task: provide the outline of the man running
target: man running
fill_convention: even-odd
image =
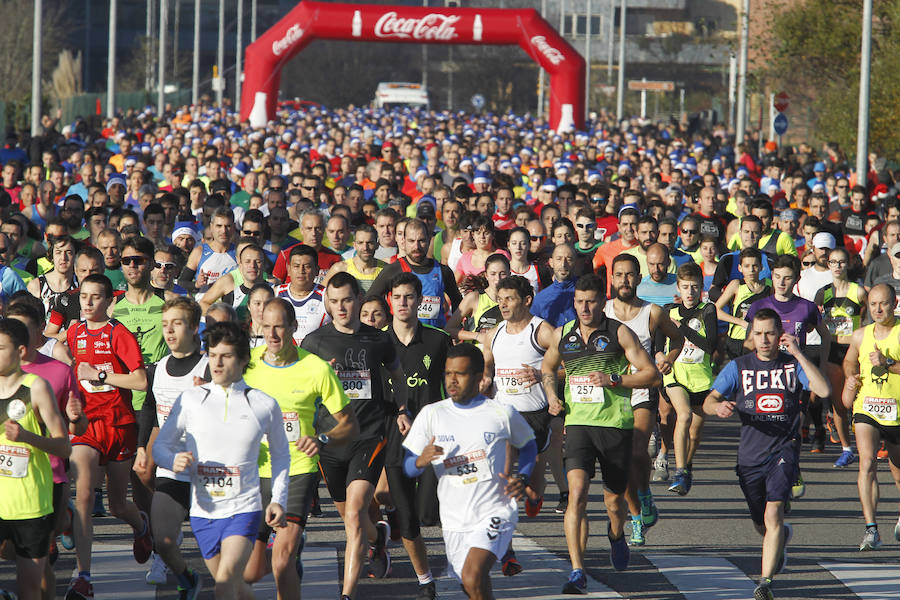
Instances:
[[[85,413],[89,422],[87,430],[83,435],[72,438],[70,472],[75,484],[75,512],[74,534],[76,545],[77,574],[71,582],[66,596],[67,600],[93,599],[90,571],[93,536],[92,510],[94,505],[94,489],[102,480],[105,465],[110,512],[131,526],[134,532],[134,557],[141,564],[148,560],[152,551],[152,540],[147,515],[126,497],[137,441],[136,419],[132,406],[132,391],[145,391],[147,387],[146,371],[140,347],[135,337],[124,325],[108,316],[108,310],[113,300],[112,284],[104,275],[91,274],[81,282],[79,297],[82,313],[82,320],[70,326],[67,332],[67,342],[74,359],[75,373],[85,400]]]
[[[275,295],[290,302],[294,308],[297,325],[293,335],[295,343],[299,345],[306,336],[326,323],[330,320],[325,308],[323,288],[315,283],[315,279],[319,270],[317,253],[313,248],[304,244],[296,244],[288,251],[287,266],[290,282],[279,285],[275,289]]]
[[[302,348],[332,363],[359,423],[360,434],[352,443],[339,448],[327,446],[321,454],[319,466],[335,505],[344,520],[347,540],[342,596],[354,599],[365,553],[365,538],[372,542],[370,576],[382,578],[390,574],[390,556],[386,549],[390,531],[387,522],[372,523],[368,511],[384,464],[385,422],[389,413],[381,366],[386,369],[392,381],[401,381],[404,376],[400,370],[395,349],[387,334],[359,321],[359,312],[362,300],[358,282],[349,273],[337,273],[329,282],[326,292],[328,307],[333,319],[331,323],[313,332],[304,339]],[[406,411],[405,387],[397,386],[394,399],[400,414]],[[406,428],[401,424],[401,433],[406,433]]]
[[[877,476],[877,453],[882,440],[888,453],[890,470],[895,483],[900,489],[900,412],[897,407],[900,402],[900,365],[896,362],[900,357],[900,324],[894,314],[896,299],[893,288],[885,284],[876,284],[868,294],[868,313],[874,322],[852,333],[843,366],[846,377],[843,396],[844,405],[853,412],[854,429],[859,459],[858,489],[866,527],[863,539],[859,547],[860,551],[876,549],[882,544],[876,519],[879,498]],[[894,537],[900,541],[900,520],[894,530]]]
[[[212,381],[185,391],[178,397],[154,444],[153,456],[158,465],[177,474],[189,474],[191,479],[191,526],[207,568],[215,579],[215,599],[253,598],[252,593],[241,578],[262,521],[273,527],[285,526],[284,507],[287,503],[290,456],[280,408],[274,399],[244,383],[242,375],[250,359],[249,337],[236,323],[219,322],[206,329],[205,338]],[[263,435],[267,438],[272,470],[271,502],[264,507],[261,500],[258,463]]]
[[[41,588],[55,524],[53,475],[49,455],[68,459],[71,449],[66,426],[50,385],[39,377],[21,370],[20,358],[29,346],[29,333],[26,325],[17,319],[0,318],[0,414],[5,428],[0,431],[0,544],[11,539],[15,551],[16,579],[19,599],[38,600],[43,597]]]
[[[737,411],[741,420],[741,431],[737,459],[737,473],[755,528],[763,537],[761,577],[754,592],[754,600],[772,600],[771,581],[783,568],[786,562],[786,548],[792,533],[791,526],[784,523],[784,509],[799,471],[800,427],[802,420],[801,395],[804,388],[821,397],[830,395],[830,385],[814,364],[802,353],[796,336],[783,331],[781,317],[773,309],[763,308],[752,318],[750,331],[755,351],[737,358],[726,365],[716,378],[711,392],[704,401],[703,410],[707,415],[728,418]],[[787,353],[780,352],[780,346],[787,347]]]
[[[263,312],[262,328],[265,344],[251,351],[251,363],[245,373],[245,382],[273,396],[281,407],[284,433],[290,445],[290,463],[288,503],[285,507],[287,525],[276,530],[271,552],[271,566],[280,600],[300,599],[299,558],[303,533],[319,480],[318,473],[319,452],[327,444],[339,444],[355,436],[358,430],[355,415],[349,407],[350,402],[332,368],[318,357],[296,346],[292,340],[296,324],[293,309],[285,299],[272,298],[266,302]],[[266,524],[261,524],[244,577],[249,584],[257,581],[267,573],[266,547],[273,529]],[[272,466],[267,443],[263,443],[260,479],[264,504],[272,497]],[[319,406],[323,407],[337,423],[332,429],[316,434],[316,411]]]
[[[148,369],[149,391],[139,414],[139,431],[134,470],[140,475],[148,471],[155,477],[151,505],[151,526],[155,549],[154,563],[146,576],[147,583],[154,585],[165,584],[167,566],[175,576],[180,598],[193,599],[200,590],[200,575],[188,567],[179,549],[182,523],[190,510],[190,473],[177,473],[159,466],[150,471],[154,464],[151,458],[153,441],[168,418],[177,399],[182,392],[210,378],[208,359],[201,351],[197,334],[201,316],[200,306],[190,298],[178,297],[167,301],[162,307],[161,333],[170,353]]]
[[[486,600],[493,598],[490,577],[491,568],[509,547],[517,521],[517,500],[525,494],[535,496],[526,484],[535,465],[537,449],[531,428],[513,408],[479,394],[479,386],[484,374],[484,357],[473,344],[460,344],[449,349],[445,370],[445,385],[450,398],[424,407],[416,418],[404,443],[406,450],[404,469],[408,477],[418,477],[430,463],[437,474],[441,521],[450,571],[462,584],[464,592],[471,600]],[[514,476],[506,472],[508,445],[519,449],[519,471]]]
[[[683,346],[683,337],[660,306],[638,298],[636,292],[642,280],[637,259],[629,254],[622,254],[613,259],[611,284],[614,295],[612,302],[607,302],[603,308],[606,317],[626,325],[637,337],[647,354],[653,357],[656,366],[663,375],[668,375]],[[633,411],[632,456],[630,463],[631,470],[626,498],[631,516],[632,533],[630,543],[639,546],[645,544],[645,529],[654,526],[658,519],[658,512],[650,490],[651,460],[648,451],[649,440],[656,421],[656,414],[659,409],[659,395],[657,390],[637,389],[632,391],[630,398]],[[654,351],[653,340],[659,334],[669,340],[668,352]],[[653,262],[658,244],[651,247],[649,261]],[[662,469],[667,480],[668,476],[667,464],[663,464]],[[660,452],[663,462],[666,455],[664,445]]]
[[[581,277],[576,284],[574,302],[577,319],[555,330],[541,367],[542,381],[551,414],[565,413],[566,437],[565,461],[569,488],[569,500],[564,522],[567,544],[573,569],[562,591],[567,594],[586,594],[587,588],[584,561],[589,529],[586,512],[590,480],[595,475],[595,463],[599,460],[604,486],[604,499],[609,520],[607,534],[610,544],[610,560],[616,570],[627,569],[630,553],[624,532],[626,517],[625,494],[629,479],[634,421],[632,402],[633,389],[659,386],[663,378],[632,330],[605,314],[605,284],[599,277],[590,274]],[[557,395],[557,370],[562,362],[565,366],[564,405]],[[629,255],[628,262],[639,273],[635,258]]]

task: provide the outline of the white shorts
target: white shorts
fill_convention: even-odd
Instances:
[[[443,534],[450,575],[461,581],[461,574],[470,549],[475,548],[483,549],[493,553],[498,560],[504,555],[509,547],[516,525],[517,519],[513,521],[503,519],[499,517],[489,517],[474,528],[466,531],[450,531],[444,530]]]

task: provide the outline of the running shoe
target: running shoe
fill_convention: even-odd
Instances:
[[[55,537],[50,541],[48,561],[50,565],[55,565],[56,562],[59,556],[59,552]]]
[[[313,497],[313,501],[309,512],[309,516],[316,518],[322,518],[326,515],[322,509],[318,491],[317,489]]]
[[[657,523],[659,514],[651,493],[646,496],[641,496],[639,492],[639,498],[641,505],[641,517],[645,529],[653,526]]]
[[[385,516],[391,530],[391,541],[400,541],[401,537],[401,531],[399,519],[396,508],[392,510],[385,510]]]
[[[70,500],[66,509],[69,517],[69,527],[60,534],[60,542],[66,550],[72,550],[75,545],[73,530],[74,517],[73,506],[72,502]]]
[[[867,551],[876,549],[880,547],[882,542],[878,530],[874,527],[867,527],[862,541],[859,547],[859,551]]]
[[[538,516],[542,507],[543,502],[543,498],[540,498],[537,503],[532,503],[530,499],[525,499],[525,511],[527,516],[532,518]]]
[[[72,579],[66,593],[65,600],[93,600],[94,596],[92,584],[81,576],[77,576]]]
[[[655,429],[651,434],[648,445],[648,456],[656,456],[660,450],[659,445],[659,435],[657,429]]]
[[[829,435],[829,439],[832,444],[837,444],[841,443],[837,428],[831,415],[829,415],[826,420],[825,428]]]
[[[787,564],[787,547],[791,540],[793,535],[793,527],[788,523],[783,523],[784,535],[781,554],[777,563],[775,573],[778,574],[782,573]]]
[[[191,580],[191,585],[187,587],[184,587],[180,585],[177,586],[178,595],[178,600],[197,600],[202,588],[201,581],[201,577],[199,573],[192,569],[188,569],[188,573]]]
[[[618,571],[623,571],[627,569],[630,559],[630,549],[627,543],[624,533],[616,540],[610,540],[610,561],[613,567]]]
[[[436,592],[436,585],[434,581],[424,584],[419,584],[417,593],[416,600],[436,600],[437,597]]]
[[[517,559],[511,543],[501,560],[501,570],[504,576],[511,577],[522,572],[523,568]]]
[[[103,517],[108,515],[104,507],[103,500],[103,492],[102,488],[95,488],[94,508],[93,506],[92,516],[97,517]]]
[[[164,585],[167,581],[170,570],[158,553],[153,552],[151,566],[147,573],[146,572],[145,580],[148,585],[155,585],[153,586]]]
[[[562,589],[562,594],[577,595],[583,595],[587,593],[587,582],[585,572],[581,569],[574,569],[570,574],[568,580]]]
[[[568,492],[562,492],[560,495],[560,499],[555,509],[555,513],[560,514],[565,514],[568,504],[568,500],[569,496]]]
[[[689,490],[689,485],[687,482],[688,477],[687,472],[683,469],[677,469],[672,484],[668,487],[668,491],[676,493],[681,496],[685,496]]]
[[[825,445],[824,432],[823,430],[821,437],[818,432],[817,432],[812,442],[811,449],[811,453],[823,453]]]
[[[774,596],[771,590],[770,586],[770,582],[761,582],[755,589],[753,599],[756,600],[774,600]]]
[[[888,457],[888,452],[883,441],[882,440],[880,448],[877,453],[877,459],[880,460],[886,460]]]
[[[833,467],[838,468],[842,468],[846,467],[855,461],[857,457],[852,450],[844,450],[834,464]]]
[[[668,462],[665,456],[659,455],[655,460],[653,466],[654,470],[651,477],[651,481],[656,482],[663,482],[668,481],[669,477]]]
[[[797,477],[791,489],[791,499],[799,499],[805,494],[806,488],[802,475],[798,469]]]
[[[141,533],[135,533],[133,545],[133,554],[136,561],[140,564],[146,563],[153,552],[153,542],[149,524],[149,519],[146,513],[140,512],[144,527]]]
[[[377,536],[375,544],[371,548],[369,554],[370,561],[369,572],[369,577],[376,578],[384,578],[389,576],[391,571],[391,560],[389,552],[387,550],[387,543],[390,537],[390,527],[386,521],[380,521],[376,524]]]
[[[630,546],[642,546],[645,544],[644,525],[642,519],[631,519],[631,536],[629,542],[628,542]]]
[[[0,600],[18,600],[18,596],[13,592],[2,589],[0,589]]]

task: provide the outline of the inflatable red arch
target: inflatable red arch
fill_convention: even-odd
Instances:
[[[584,98],[585,62],[582,56],[534,9],[521,10],[488,8],[443,8],[302,1],[276,24],[246,48],[241,118],[255,127],[262,127],[275,114],[282,67],[315,39],[357,41],[450,44],[518,45],[550,75],[550,96],[549,119],[551,126],[558,131],[583,128],[584,118]]]

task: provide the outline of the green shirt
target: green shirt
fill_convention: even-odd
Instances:
[[[127,290],[127,284],[124,278],[124,275],[121,268],[116,270],[110,269],[105,269],[104,274],[109,279],[112,284],[114,291],[123,291]]]
[[[243,190],[240,190],[230,197],[230,201],[231,205],[240,207],[244,209],[245,211],[249,209],[249,204],[251,196],[249,193]]]
[[[285,432],[289,443],[291,459],[290,476],[317,472],[319,456],[310,457],[295,448],[295,442],[302,436],[316,436],[315,424],[318,410],[321,405],[332,415],[341,411],[350,403],[336,374],[326,361],[298,347],[298,361],[281,367],[267,364],[264,359],[267,346],[263,345],[251,350],[251,362],[244,374],[244,381],[251,387],[256,388],[275,398],[281,408]],[[267,440],[261,444],[259,459],[259,476],[271,478],[271,468]]]
[[[140,347],[145,364],[149,365],[156,362],[170,352],[164,340],[162,332],[162,307],[164,303],[163,290],[158,290],[143,304],[133,304],[123,295],[119,297],[113,310],[113,318],[119,321],[128,328],[135,337]],[[135,410],[140,410],[146,397],[146,392],[132,391],[132,403]]]

